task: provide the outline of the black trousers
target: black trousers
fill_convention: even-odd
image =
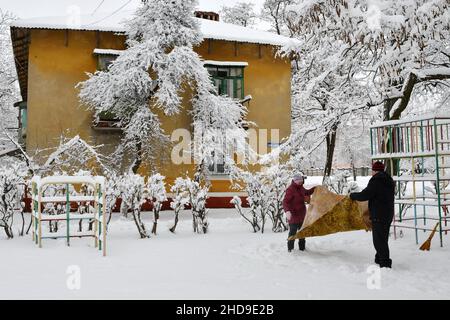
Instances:
[[[289,237],[290,237],[296,234],[298,230],[300,230],[302,223],[298,224],[289,224]],[[299,249],[304,251],[306,242],[305,239],[299,239],[298,244],[299,242]],[[294,244],[295,240],[288,240],[287,242],[288,250],[290,250],[294,249]]]
[[[387,223],[378,221],[372,221],[372,228],[373,242],[376,252],[375,259],[375,263],[379,264],[381,268],[382,267],[392,267],[392,261],[390,258],[389,245],[388,247],[389,232],[391,223]]]

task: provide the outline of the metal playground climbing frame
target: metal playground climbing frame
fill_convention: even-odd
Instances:
[[[76,176],[53,176],[42,178],[36,175],[32,180],[32,240],[40,247],[42,247],[42,239],[52,239],[65,238],[68,247],[71,238],[94,237],[94,246],[106,256],[106,241],[105,204],[105,181],[104,177]],[[87,220],[93,223],[93,229],[86,232],[74,232],[71,228],[71,221],[82,221]],[[63,233],[53,232],[44,232],[42,224],[45,222],[54,223],[60,221],[65,221],[65,229]],[[72,195],[70,192],[70,186],[82,186],[82,185],[90,187],[93,191],[92,195]],[[49,204],[65,204],[65,210],[60,214],[50,214],[43,212],[43,208]],[[45,193],[46,188],[51,185],[56,186],[62,186],[64,196],[46,196]],[[82,214],[73,211],[72,205],[70,205],[75,203],[79,205],[88,203],[92,206],[93,210]]]
[[[372,160],[384,160],[390,169],[390,173],[396,183],[396,212],[393,224],[395,237],[397,237],[397,229],[414,229],[416,242],[419,243],[419,231],[431,231],[436,227],[440,237],[440,245],[443,246],[443,235],[450,231],[448,224],[450,217],[449,213],[450,199],[450,117],[433,117],[429,116],[417,118],[381,122],[370,127],[371,146]]]

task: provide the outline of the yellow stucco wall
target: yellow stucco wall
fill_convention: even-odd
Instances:
[[[28,102],[28,123],[26,144],[28,152],[33,153],[37,149],[43,149],[57,146],[61,135],[72,137],[78,134],[89,143],[97,145],[104,144],[103,152],[110,153],[121,137],[119,133],[101,132],[91,129],[92,113],[78,103],[76,84],[87,79],[86,72],[95,72],[97,65],[97,59],[93,52],[94,48],[124,49],[124,37],[108,32],[101,32],[79,31],[47,30],[32,29],[29,56]],[[256,123],[259,129],[279,129],[280,139],[289,135],[291,129],[290,90],[291,69],[289,61],[275,57],[273,46],[219,41],[205,41],[196,50],[205,60],[238,61],[249,62],[244,72],[244,95],[252,95],[247,119]],[[170,158],[153,164],[166,176],[169,184],[178,176],[183,175],[187,170],[192,172],[192,166],[171,164]],[[169,135],[174,129],[181,128],[190,129],[190,118],[187,112],[189,106],[185,104],[184,112],[174,117],[161,116],[164,129]],[[228,191],[229,182],[224,178],[213,180],[211,191]],[[142,166],[141,173],[147,174],[150,166]],[[262,141],[261,146],[267,146],[266,141]],[[272,140],[269,134],[268,141]],[[258,150],[264,152],[264,148]]]

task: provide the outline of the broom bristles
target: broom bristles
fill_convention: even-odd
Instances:
[[[435,226],[432,232],[426,241],[421,245],[419,249],[423,251],[430,251],[432,238],[433,238],[438,226],[439,226],[439,221]]]

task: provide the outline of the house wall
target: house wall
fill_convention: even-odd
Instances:
[[[100,32],[98,37],[96,32],[84,31],[69,31],[32,29],[29,55],[27,149],[32,155],[36,149],[44,149],[58,146],[60,136],[72,137],[77,135],[94,145],[104,144],[102,152],[109,154],[120,139],[120,133],[103,132],[92,130],[92,113],[78,103],[76,84],[87,79],[86,72],[95,72],[97,65],[97,59],[93,52],[94,48],[124,49],[124,37],[115,35],[111,32]],[[252,95],[247,119],[256,123],[259,129],[278,129],[280,139],[289,135],[291,129],[290,92],[290,81],[291,73],[289,61],[275,57],[273,46],[206,40],[196,50],[205,60],[244,61],[248,62],[244,75],[244,95]],[[169,157],[151,164],[166,176],[169,184],[172,180],[188,171],[193,172],[193,165],[174,165],[170,160],[169,148],[165,146],[160,149]],[[189,105],[185,97],[184,112],[170,118],[160,114],[164,129],[169,135],[174,129],[181,128],[190,129]],[[229,190],[229,181],[224,177],[213,177],[211,191],[221,192]],[[267,143],[272,139],[269,133],[269,141],[261,141],[260,153],[264,153]],[[140,173],[145,174],[149,172],[150,164],[142,166]]]

